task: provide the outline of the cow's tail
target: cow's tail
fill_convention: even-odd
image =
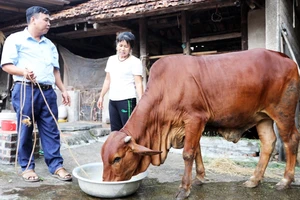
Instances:
[[[297,130],[299,127],[299,100],[298,100],[296,108],[295,117],[295,123]]]
[[[278,160],[281,161],[285,161],[286,159],[285,152],[284,148],[283,143],[279,134],[279,133],[276,123],[274,122],[273,126],[275,134],[277,139],[276,143],[276,147],[275,147],[278,153]],[[298,100],[295,112],[295,125],[298,130],[299,127],[299,100]]]
[[[279,161],[284,161],[286,160],[284,147],[280,136],[279,133],[276,123],[274,122],[273,126],[275,134],[276,134],[277,141],[276,142],[276,149],[278,152],[279,153],[278,158]],[[298,88],[299,97],[298,98],[295,111],[295,124],[297,131],[300,127],[299,126],[299,119],[300,97],[300,88]],[[297,60],[293,60],[297,68],[299,77],[300,77],[300,73],[298,63],[295,61]],[[289,57],[284,54],[279,52],[282,56],[289,58]]]

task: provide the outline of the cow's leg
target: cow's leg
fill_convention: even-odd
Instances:
[[[285,91],[283,91],[280,102],[275,107],[270,109],[266,108],[269,116],[276,121],[277,127],[285,149],[286,157],[286,166],[284,174],[284,178],[278,183],[276,185],[276,189],[281,190],[289,187],[294,180],[295,167],[296,163],[298,147],[300,136],[295,124],[298,124],[298,117],[299,116],[295,117],[295,113],[297,113],[299,101],[299,96],[298,92],[299,92],[298,80],[293,80],[291,79],[289,83],[285,87]]]
[[[284,189],[289,188],[291,184],[294,180],[295,167],[296,163],[298,147],[300,136],[298,131],[296,128],[294,122],[292,126],[290,126],[287,124],[280,123],[278,122],[277,124],[280,136],[284,144],[286,155],[286,166],[285,170],[284,177],[280,182],[276,184],[276,189],[280,190]]]
[[[256,126],[259,138],[261,142],[261,149],[259,161],[255,170],[253,176],[251,176],[249,180],[244,183],[244,186],[249,187],[256,187],[260,182],[263,177],[266,168],[274,148],[276,140],[276,137],[273,128],[273,121],[271,120],[266,120],[259,122]]]
[[[196,177],[193,181],[193,185],[201,185],[205,180],[205,170],[203,162],[201,152],[201,148],[199,144],[199,148],[197,148],[195,160],[196,164]]]
[[[200,145],[200,139],[201,135],[204,130],[204,124],[202,120],[199,120],[199,123],[186,123],[185,126],[185,139],[183,153],[184,164],[185,164],[184,174],[182,178],[182,183],[181,183],[179,191],[176,196],[177,199],[184,199],[188,197],[190,193],[190,191],[192,180],[192,172],[193,162],[196,157],[196,154],[201,152],[199,151]],[[191,121],[197,121],[194,117]]]
[[[274,123],[274,131],[277,139],[276,146],[277,149],[279,154],[278,157],[278,161],[285,161],[286,157],[285,159],[285,153],[283,143],[279,134],[279,133],[276,123]]]

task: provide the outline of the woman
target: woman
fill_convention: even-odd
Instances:
[[[134,46],[135,36],[130,32],[122,32],[117,36],[116,41],[116,48],[117,52],[116,55],[110,56],[105,69],[106,75],[97,105],[101,110],[103,107],[103,102],[104,96],[110,89],[109,96],[109,112],[111,128],[111,131],[118,131],[124,126],[136,105],[137,93],[139,100],[143,93],[142,74],[143,70],[141,61],[137,58],[131,54]]]

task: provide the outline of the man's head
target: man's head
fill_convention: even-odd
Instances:
[[[30,23],[31,17],[36,16],[38,16],[39,13],[46,14],[46,15],[50,15],[50,12],[45,8],[38,6],[33,6],[31,7],[26,10],[26,19],[28,24]]]
[[[46,34],[50,28],[50,12],[45,8],[38,6],[32,6],[26,10],[26,18],[28,25],[34,27],[35,31],[36,31],[42,35]]]

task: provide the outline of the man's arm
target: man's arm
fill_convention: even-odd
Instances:
[[[60,73],[59,69],[54,67],[54,71],[55,83],[57,87],[58,87],[62,94],[62,103],[65,105],[69,105],[70,107],[71,102],[70,97],[61,79]]]
[[[26,79],[32,81],[30,82],[35,82],[36,77],[33,72],[33,71],[27,68],[21,69],[23,68],[19,68],[14,65],[10,63],[8,64],[6,64],[2,65],[2,70],[12,75],[22,76],[26,78]]]

